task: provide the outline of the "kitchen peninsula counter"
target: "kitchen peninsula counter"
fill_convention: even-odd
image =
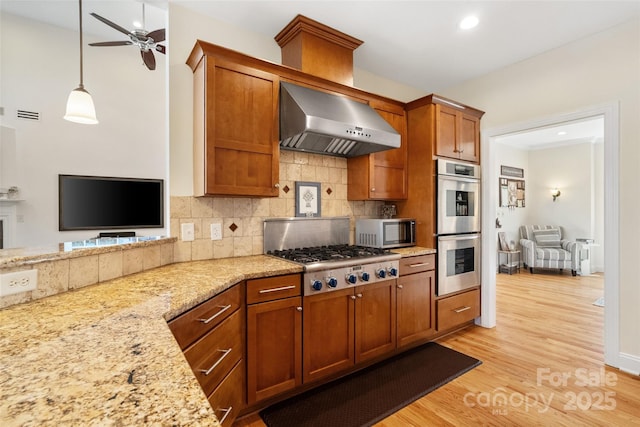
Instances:
[[[302,266],[268,256],[253,256],[172,264],[87,287],[0,310],[0,426],[25,425],[170,425],[215,426],[219,424],[166,322],[176,316],[245,279],[302,272]]]

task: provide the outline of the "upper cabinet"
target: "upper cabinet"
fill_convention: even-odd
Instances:
[[[203,56],[194,70],[194,192],[195,196],[210,195],[249,196],[278,196],[279,162],[279,135],[278,114],[279,76],[268,72],[213,56]]]
[[[434,156],[445,157],[477,163],[480,163],[480,119],[484,112],[435,95],[431,95],[422,99],[430,104],[430,114],[433,118],[434,142],[433,140]]]
[[[402,105],[375,100],[371,100],[370,104],[401,136],[401,147],[396,149],[388,150],[348,159],[348,200],[402,200],[407,198],[407,172],[406,123],[405,111]]]

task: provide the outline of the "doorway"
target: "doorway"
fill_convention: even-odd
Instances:
[[[497,256],[496,221],[498,211],[499,195],[498,187],[493,185],[501,167],[497,163],[496,142],[500,137],[526,132],[535,129],[552,127],[562,123],[582,121],[601,116],[604,120],[604,164],[603,168],[604,182],[604,237],[603,246],[605,279],[604,288],[605,300],[604,331],[605,363],[614,367],[619,367],[619,341],[618,337],[619,325],[617,310],[619,301],[618,286],[619,271],[618,256],[619,228],[617,219],[619,214],[619,189],[617,172],[619,161],[618,148],[619,144],[618,133],[618,103],[612,103],[569,113],[556,115],[488,130],[482,132],[482,154],[484,166],[482,176],[484,200],[482,209],[483,225],[483,237],[482,248],[484,268],[482,274],[482,317],[476,322],[482,327],[494,327],[496,323],[495,311],[496,297],[495,287],[496,283],[495,270],[493,266],[497,265]]]

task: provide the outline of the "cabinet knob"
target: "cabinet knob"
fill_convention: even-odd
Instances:
[[[375,188],[371,188],[371,192],[375,192],[377,190]]]
[[[362,298],[364,296],[360,293],[359,293],[355,295],[359,298]]]
[[[356,298],[356,296],[352,295],[349,297],[353,300],[357,299]]]
[[[276,188],[279,188],[280,187],[279,183],[277,183],[273,186]]]
[[[398,290],[399,289],[403,289],[403,285],[397,285]]]
[[[297,308],[296,306],[296,310],[300,312],[303,310],[301,306],[298,306]]]

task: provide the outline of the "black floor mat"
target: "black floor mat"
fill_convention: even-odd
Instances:
[[[263,420],[270,427],[335,426],[344,427],[369,426],[452,380],[482,363],[478,360],[433,342],[430,342],[355,373],[266,408],[259,413]]]

